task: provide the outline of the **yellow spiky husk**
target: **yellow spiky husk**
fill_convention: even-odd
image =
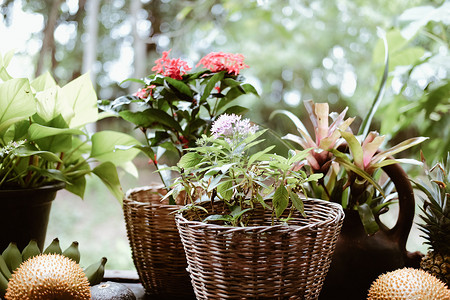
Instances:
[[[380,275],[372,284],[369,291],[367,300],[413,300],[411,299],[422,300],[450,300],[450,291],[444,283],[432,275],[420,269],[404,268]]]
[[[64,300],[69,299],[78,300],[86,300],[91,298],[90,288],[88,280],[80,266],[74,261],[64,256],[56,254],[42,254],[29,259],[23,263],[14,273],[10,279],[5,297],[6,300],[22,300],[57,299]]]

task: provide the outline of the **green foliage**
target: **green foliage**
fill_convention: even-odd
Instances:
[[[81,197],[84,196],[85,176],[92,173],[101,178],[119,201],[123,197],[115,165],[122,164],[129,161],[137,154],[138,150],[116,151],[116,145],[128,145],[136,143],[135,139],[125,134],[110,131],[97,133],[91,137],[83,127],[87,124],[97,121],[98,117],[96,95],[88,75],[83,75],[64,86],[60,88],[48,72],[29,83],[28,79],[15,79],[5,75],[9,54],[3,58],[3,78],[8,79],[0,84],[1,105],[3,109],[0,118],[0,188],[5,189],[32,188],[60,181],[65,182],[68,190]],[[104,162],[100,165],[91,169],[91,163]]]
[[[205,70],[184,74],[181,78],[177,79],[159,74],[153,74],[142,80],[132,79],[145,85],[134,95],[123,96],[111,101],[105,100],[99,101],[99,107],[105,111],[114,113],[126,121],[132,123],[144,133],[146,145],[135,144],[135,148],[139,149],[153,161],[158,168],[165,167],[157,162],[162,156],[155,157],[155,153],[173,152],[179,159],[183,153],[183,149],[194,146],[197,139],[203,134],[207,134],[212,123],[221,113],[245,113],[246,109],[236,105],[235,101],[239,96],[250,93],[257,94],[256,90],[251,85],[243,83],[243,77],[235,74],[228,70],[222,70],[216,71]],[[163,182],[169,187],[170,179],[162,177]]]
[[[211,215],[200,221],[209,222],[220,222],[225,225],[238,226],[245,226],[252,219],[252,210],[261,206],[272,211],[272,224],[277,220],[288,220],[294,211],[298,211],[304,215],[303,203],[297,193],[301,192],[305,193],[304,184],[310,181],[316,181],[322,176],[318,173],[308,177],[300,168],[293,168],[308,155],[307,151],[296,152],[292,150],[287,157],[268,153],[273,149],[273,145],[259,152],[254,152],[254,147],[264,141],[259,138],[266,130],[253,133],[251,129],[246,133],[242,133],[244,125],[236,125],[231,133],[227,131],[222,135],[205,136],[197,141],[197,147],[189,148],[187,153],[180,160],[177,165],[169,169],[178,172],[181,176],[175,180],[171,190],[166,197],[179,195],[180,191],[185,191],[186,202],[193,205],[192,210],[201,200],[222,201],[230,208],[230,214],[220,215]],[[222,118],[215,122],[222,124]],[[288,216],[283,214],[288,210]],[[224,118],[230,117],[224,114]],[[225,124],[223,128],[228,128]]]
[[[388,33],[388,41],[392,50],[391,64],[389,77],[390,87],[390,96],[379,111],[384,117],[381,124],[381,133],[389,135],[417,133],[430,138],[430,142],[423,145],[421,149],[429,159],[436,160],[445,155],[450,146],[450,116],[449,112],[450,102],[450,86],[447,71],[449,67],[448,62],[448,41],[450,36],[448,14],[450,7],[449,2],[445,2],[441,5],[434,7],[429,5],[414,7],[404,11],[398,18],[398,26]],[[413,154],[418,157],[418,150],[413,150]],[[375,55],[375,60],[380,55]]]
[[[424,202],[421,208],[421,218],[424,223],[419,225],[425,239],[425,243],[434,251],[443,255],[450,255],[450,247],[448,243],[448,237],[450,230],[450,153],[447,153],[447,158],[445,162],[438,162],[433,167],[429,168],[426,163],[425,159],[422,155],[422,159],[424,166],[424,170],[428,180],[427,184],[421,180],[413,181],[416,188],[423,192],[425,197],[420,197]]]
[[[383,212],[382,208],[386,206],[384,199],[388,199],[384,190],[377,181],[376,171],[385,166],[401,162],[420,164],[414,160],[397,160],[390,158],[395,154],[421,143],[428,138],[422,137],[408,139],[384,151],[379,149],[385,139],[376,132],[371,132],[366,135],[362,129],[362,135],[355,136],[348,128],[353,119],[350,118],[344,121],[346,109],[340,113],[329,113],[328,103],[315,103],[308,100],[305,104],[306,109],[309,113],[315,134],[315,142],[311,137],[300,120],[293,114],[283,111],[275,111],[271,117],[281,114],[291,119],[293,123],[297,125],[300,136],[288,134],[284,138],[294,142],[306,150],[310,149],[306,156],[308,164],[312,174],[323,174],[317,185],[313,182],[310,190],[315,197],[329,200],[339,203],[346,208],[358,210],[365,229],[370,234],[375,233],[379,228],[377,221],[378,215]],[[328,127],[328,116],[334,116],[334,122]],[[361,127],[370,126],[370,121],[362,123]],[[373,114],[369,113],[366,118],[371,118]],[[376,97],[374,103],[378,102],[380,98]],[[381,196],[376,195],[376,190]]]

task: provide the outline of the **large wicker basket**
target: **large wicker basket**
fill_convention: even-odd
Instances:
[[[193,221],[194,215],[190,210],[176,215],[176,222],[186,254],[192,283],[197,299],[317,299],[330,264],[333,251],[343,222],[344,214],[340,205],[322,200],[309,199],[304,201],[306,219],[299,214],[294,214],[293,219],[289,221],[289,226],[280,224],[271,227],[271,213],[267,210],[261,210],[253,216],[255,222],[246,227],[230,227]],[[217,202],[214,208],[216,212],[224,205]]]
[[[160,299],[195,299],[189,276],[186,270],[187,264],[182,244],[176,226],[173,213],[181,207],[177,205],[169,205],[161,202],[161,195],[165,193],[162,185],[153,185],[129,190],[124,200],[123,208],[128,237],[131,248],[134,263],[147,294],[156,296]]]

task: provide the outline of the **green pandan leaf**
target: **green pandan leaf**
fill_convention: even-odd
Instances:
[[[223,71],[213,75],[208,81],[208,82],[206,85],[200,100],[203,101],[207,99],[211,93],[216,84],[224,78],[225,71]]]
[[[7,129],[13,124],[29,117],[36,112],[35,101],[31,92],[31,88],[27,79],[12,79],[0,84],[0,105],[1,109],[0,114],[0,136],[3,136]]]
[[[375,233],[379,230],[379,226],[377,223],[370,207],[367,203],[358,206],[358,211],[366,233],[370,235]]]
[[[97,175],[116,198],[121,204],[123,199],[124,194],[122,190],[116,168],[114,164],[110,162],[105,162],[94,168],[92,172]]]
[[[98,117],[97,96],[92,84],[89,73],[87,73],[80,76],[67,84],[58,91],[57,100],[62,106],[70,108],[72,114],[67,114],[63,113],[63,115],[70,128],[75,128],[91,123],[96,122]]]
[[[285,186],[281,185],[275,191],[272,201],[275,211],[276,217],[279,218],[283,213],[287,207],[289,203],[289,194]]]
[[[103,162],[112,162],[115,164],[119,164],[124,163],[133,159],[139,152],[137,148],[125,149],[117,146],[132,146],[139,145],[139,142],[133,137],[127,134],[113,131],[101,131],[94,134],[91,139],[92,142],[91,157]]]
[[[201,161],[203,157],[199,154],[195,152],[189,152],[184,155],[181,158],[177,165],[178,167],[186,169],[189,168],[196,167]]]

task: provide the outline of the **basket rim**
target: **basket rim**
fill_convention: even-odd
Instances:
[[[319,227],[328,224],[337,224],[343,220],[345,216],[344,210],[340,204],[320,199],[312,198],[308,198],[306,199],[302,199],[302,201],[317,203],[327,206],[336,212],[334,217],[330,217],[323,220],[314,222],[310,224],[302,225],[281,224],[271,225],[262,225],[241,227],[241,226],[236,227],[232,226],[226,226],[215,224],[205,223],[201,221],[188,220],[183,216],[183,212],[179,212],[175,214],[175,220],[177,225],[181,225],[186,224],[193,228],[201,228],[227,232],[251,231],[255,231],[262,232],[272,230],[289,228],[294,231],[300,231],[311,228],[315,227]]]
[[[156,182],[152,182],[148,184],[150,185],[135,187],[130,189],[129,188],[125,194],[125,198],[128,198],[134,193],[152,190],[156,190],[163,189],[166,187],[161,183]]]

